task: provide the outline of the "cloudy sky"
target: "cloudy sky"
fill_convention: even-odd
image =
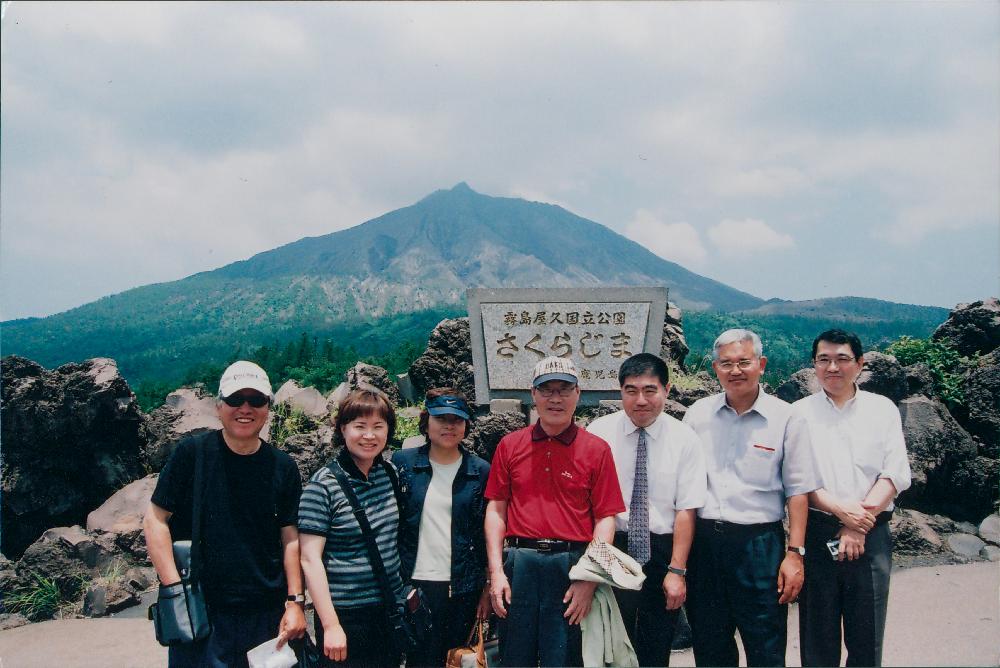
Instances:
[[[298,239],[350,227],[465,180],[479,192],[555,203],[615,230],[696,272],[764,297],[795,299],[850,295],[946,306],[1000,293],[1000,3],[988,2],[442,4],[206,3],[3,3],[0,104],[0,319],[51,314],[130,287],[185,277]]]

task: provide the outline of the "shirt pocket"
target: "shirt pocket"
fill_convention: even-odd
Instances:
[[[734,466],[741,480],[751,487],[758,489],[771,489],[774,483],[779,455],[777,449],[773,449],[769,446],[751,443],[747,445],[746,449],[742,455],[736,459]]]

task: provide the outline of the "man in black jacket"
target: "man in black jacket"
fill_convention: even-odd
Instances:
[[[223,429],[180,441],[160,475],[144,520],[147,548],[162,587],[176,585],[181,579],[173,557],[171,541],[191,538],[195,453],[200,448],[204,459],[204,477],[201,495],[201,564],[197,565],[213,629],[210,637],[192,644],[169,648],[169,665],[220,668],[247,665],[246,651],[277,635],[280,643],[301,636],[305,630],[304,601],[296,522],[301,483],[297,468],[289,456],[261,439],[259,435],[266,422],[273,393],[265,371],[251,362],[239,361],[227,368],[220,381],[217,409]]]

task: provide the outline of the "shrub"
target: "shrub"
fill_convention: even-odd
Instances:
[[[964,404],[964,394],[961,386],[963,369],[973,363],[967,358],[963,357],[948,344],[940,341],[903,336],[888,346],[886,352],[895,356],[902,366],[907,366],[917,363],[922,363],[928,367],[932,376],[935,395],[951,407]]]

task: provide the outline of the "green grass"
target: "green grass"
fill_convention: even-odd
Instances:
[[[62,585],[54,579],[32,572],[30,583],[19,587],[4,599],[4,607],[7,611],[21,614],[32,621],[40,621],[53,618],[64,608],[74,605],[87,583],[87,579],[82,577],[73,578],[67,583]]]

